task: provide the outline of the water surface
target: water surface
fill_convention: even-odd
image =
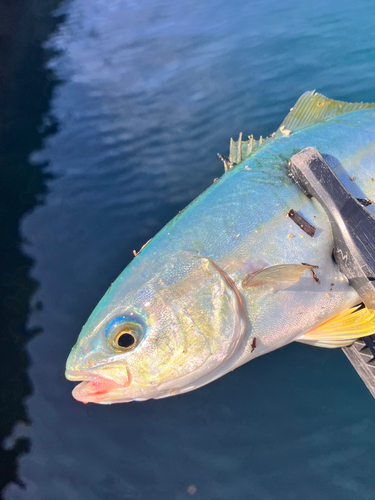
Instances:
[[[215,153],[227,154],[229,138],[240,133],[266,136],[274,132],[302,92],[314,89],[341,100],[375,101],[375,39],[371,35],[375,25],[373,2],[272,0],[246,1],[73,0],[59,3],[35,2],[37,25],[46,32],[38,38],[33,31],[30,36],[43,58],[25,56],[30,73],[9,73],[26,103],[39,102],[34,121],[26,127],[16,121],[25,110],[14,96],[7,114],[14,125],[12,138],[1,158],[8,168],[11,183],[34,197],[20,214],[13,204],[15,234],[10,243],[21,253],[16,265],[24,271],[14,289],[30,284],[30,292],[21,298],[23,342],[18,351],[31,358],[31,367],[4,352],[4,369],[15,385],[24,379],[27,388],[12,395],[8,383],[1,390],[8,427],[5,451],[24,439],[25,447],[13,456],[12,469],[4,478],[6,500],[170,500],[186,500],[195,485],[197,498],[208,500],[290,500],[294,499],[373,500],[375,493],[375,403],[341,351],[326,351],[294,344],[256,360],[198,391],[163,400],[108,406],[82,405],[71,398],[72,384],[64,379],[64,363],[82,325],[111,282],[133,258],[132,249],[138,249],[178,212],[222,174],[223,168]],[[9,152],[17,152],[23,141],[25,169],[40,181],[20,187],[19,180],[24,178],[16,168],[9,168]],[[22,41],[32,24],[29,16],[17,33]],[[42,75],[42,81],[32,87],[36,75]],[[42,332],[28,340],[37,326]],[[51,14],[58,5],[59,19]]]

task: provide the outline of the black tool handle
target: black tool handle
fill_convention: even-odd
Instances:
[[[292,157],[289,163],[290,175],[305,194],[316,199],[326,211],[331,224],[334,242],[334,253],[335,259],[340,269],[347,277],[351,286],[355,289],[368,309],[375,309],[375,217],[350,194],[320,154],[315,148],[309,147]]]

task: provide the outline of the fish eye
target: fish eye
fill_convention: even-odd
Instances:
[[[133,345],[136,341],[135,337],[132,333],[128,332],[121,332],[117,337],[115,341],[119,348],[123,348],[127,349],[133,346]]]
[[[115,350],[119,352],[124,352],[132,350],[140,343],[144,336],[145,330],[145,326],[143,321],[133,313],[128,316],[124,316],[116,318],[109,323],[106,329],[106,335],[109,345]]]

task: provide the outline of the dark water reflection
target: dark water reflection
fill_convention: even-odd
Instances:
[[[223,172],[215,152],[226,153],[229,138],[241,131],[258,136],[273,132],[302,91],[315,88],[338,99],[375,101],[375,40],[371,35],[375,22],[375,12],[370,0],[358,6],[346,1],[308,2],[266,0],[259,2],[128,0],[73,0],[63,4],[66,18],[42,52],[41,43],[57,22],[49,15],[55,5],[40,3],[37,26],[47,26],[20,68],[29,67],[29,74],[11,74],[12,87],[20,88],[8,111],[13,128],[10,150],[23,170],[9,167],[6,151],[1,157],[11,175],[2,188],[8,196],[11,241],[4,246],[11,259],[11,287],[1,297],[22,294],[17,315],[7,317],[4,334],[18,318],[16,338],[8,335],[4,341],[2,371],[13,383],[4,383],[1,393],[7,436],[16,421],[31,422],[28,440],[16,441],[14,454],[32,449],[21,461],[19,477],[27,489],[12,485],[6,491],[6,500],[189,499],[188,486],[196,485],[198,498],[245,500],[320,498],[347,500],[374,499],[375,432],[374,403],[342,354],[293,345],[250,363],[207,387],[177,398],[108,407],[78,404],[70,395],[72,385],[64,379],[64,362],[85,320],[110,283],[132,259],[132,249],[138,249],[174,215]],[[28,241],[21,247],[19,219],[39,202],[49,174],[47,200],[22,222],[22,234]],[[49,120],[41,121],[51,104],[51,113],[60,128],[45,141]],[[33,365],[29,366],[24,346],[37,326],[44,331],[27,346]],[[16,458],[4,483],[16,478]],[[29,201],[15,202],[29,189]],[[24,398],[31,393],[30,375],[34,391],[24,408]],[[48,59],[48,50],[60,51],[58,56]],[[27,17],[23,26],[32,26],[33,17]],[[36,280],[41,286],[33,296]],[[8,343],[18,339],[17,349]],[[56,78],[64,82],[56,88]]]
[[[24,2],[16,1],[11,3],[3,2],[0,6],[0,223],[1,230],[0,247],[0,334],[1,338],[0,361],[1,384],[0,401],[0,493],[10,481],[24,487],[23,481],[18,472],[18,459],[30,450],[30,438],[24,433],[30,424],[29,414],[24,401],[32,392],[32,384],[28,375],[30,360],[26,345],[38,332],[38,328],[26,326],[31,310],[31,300],[38,284],[36,279],[29,275],[34,260],[25,254],[22,248],[23,240],[20,229],[21,218],[42,202],[47,191],[46,181],[52,177],[47,171],[47,163],[30,163],[29,158],[33,151],[42,147],[45,139],[56,131],[56,126],[51,116],[47,119],[52,93],[57,83],[52,71],[45,67],[49,54],[43,49],[42,45],[62,19],[50,17],[51,9],[57,6],[58,2],[35,2],[36,13]]]

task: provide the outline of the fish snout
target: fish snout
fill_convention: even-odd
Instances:
[[[95,375],[101,375],[100,371],[108,365],[115,361],[100,347],[92,348],[86,343],[77,343],[73,348],[70,353],[66,363],[66,378],[73,381],[90,379]],[[104,378],[107,375],[103,374]]]
[[[90,371],[90,367],[100,364],[103,359],[103,354],[101,349],[91,347],[90,342],[83,342],[78,341],[71,351],[68,357],[66,364],[66,372],[72,374],[77,372],[83,374]]]
[[[129,370],[123,360],[110,359],[106,359],[105,355],[101,349],[85,350],[78,344],[72,350],[67,360],[65,376],[69,380],[75,382],[82,382],[73,389],[72,395],[75,399],[84,403],[93,402],[97,403],[102,402],[106,402],[108,398],[112,398],[114,393],[120,393],[130,386],[132,379]]]

